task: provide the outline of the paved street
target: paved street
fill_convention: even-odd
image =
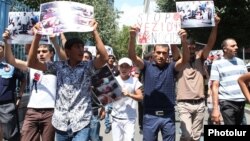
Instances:
[[[103,138],[103,141],[112,141],[112,132],[111,134],[112,130],[109,134],[105,134],[105,129],[104,120],[102,120],[101,125],[101,129],[100,134]],[[180,135],[180,127],[179,129],[180,124],[179,122],[177,112],[176,114],[176,119],[177,117],[176,124],[176,141],[179,141]],[[143,135],[139,134],[139,129],[138,124],[136,124],[135,131],[135,141],[142,141],[142,136]],[[250,110],[246,110],[246,113],[247,123],[250,124]],[[206,111],[205,120],[205,124],[207,124],[208,115]],[[162,141],[162,139],[160,135],[159,136],[159,141]],[[204,141],[203,136],[202,137],[200,140],[200,141]]]
[[[110,132],[109,134],[105,134],[105,129],[104,120],[102,120],[101,123],[101,129],[100,134],[103,138],[103,141],[112,141],[112,133]],[[177,112],[176,115],[176,141],[179,141],[180,135],[180,127],[179,129],[180,124],[179,122]],[[142,135],[140,134],[139,133],[138,121],[136,121],[135,134],[135,141],[142,141]],[[28,96],[25,96],[22,101],[21,106],[20,106],[23,110],[19,110],[19,115],[24,114],[24,108],[23,108],[22,107],[23,103],[27,103],[28,101]],[[247,124],[250,124],[250,109],[248,110],[246,110],[246,114]],[[204,121],[206,125],[207,123],[207,121],[208,115],[206,111],[205,119]],[[162,141],[162,139],[160,135],[159,136],[159,141]],[[204,140],[203,137],[202,137],[200,141],[203,141]],[[19,117],[21,122],[22,118],[22,117]]]

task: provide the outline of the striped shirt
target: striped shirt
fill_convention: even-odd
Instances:
[[[221,58],[220,60],[216,60],[212,65],[211,71],[211,75],[210,80],[214,80],[219,81],[219,98],[220,100],[239,101],[245,101],[245,98],[238,84],[238,78],[243,74],[247,72],[247,69],[243,61],[243,60],[240,59],[236,57],[235,57],[231,59],[229,59]]]

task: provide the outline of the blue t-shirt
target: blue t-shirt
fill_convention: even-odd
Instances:
[[[16,87],[16,79],[23,79],[24,77],[24,75],[18,71],[11,65],[4,62],[0,62],[0,102],[8,101],[13,100],[14,100],[14,94]]]
[[[150,110],[155,110],[155,111],[159,110],[174,111],[175,102],[176,98],[175,91],[175,72],[176,74],[175,67],[175,62],[169,63],[165,65],[165,66],[161,68],[157,66],[153,61],[153,63],[147,62],[149,61],[144,61],[144,68],[142,71],[143,75],[144,89],[144,98],[143,103],[145,111]]]

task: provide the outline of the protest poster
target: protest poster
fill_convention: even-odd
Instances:
[[[150,13],[148,14],[144,13],[139,15],[137,19],[137,25],[139,26],[140,30],[140,31],[137,35],[137,44],[141,45],[154,44],[181,44],[181,40],[179,35],[178,34],[181,28],[181,24],[180,15],[177,13]]]
[[[40,8],[41,14],[40,16],[41,26],[42,27],[40,33],[44,35],[49,35],[53,33],[58,34],[64,32],[88,32],[93,30],[94,29],[90,26],[90,22],[94,17],[94,10],[93,6],[88,5],[70,1],[53,1],[55,2],[50,2],[41,4]]]
[[[8,24],[7,31],[8,29],[11,35],[11,44],[31,44],[34,34],[32,30],[33,26],[39,21],[40,12],[9,12],[8,19]],[[49,43],[47,36],[43,36],[40,43],[46,44]]]
[[[122,94],[121,89],[116,79],[115,78],[107,65],[104,66],[104,67],[96,71],[96,73],[92,78],[92,90],[95,95],[102,104],[103,105],[105,106],[107,104],[118,100],[122,98]]]
[[[189,28],[206,27],[210,27],[215,26],[214,15],[215,13],[214,2],[210,0],[211,1],[184,1],[176,2],[176,6],[177,10],[181,16],[181,27],[184,28]]]

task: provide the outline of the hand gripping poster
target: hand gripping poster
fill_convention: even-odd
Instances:
[[[117,81],[107,65],[104,66],[104,67],[96,71],[96,73],[92,78],[92,90],[94,94],[102,104],[103,105],[105,106],[106,104],[111,103],[118,100],[122,98],[123,95],[122,94],[121,89]]]
[[[40,18],[42,30],[40,32],[41,34],[46,35],[50,35],[53,33],[57,34],[64,32],[88,32],[93,30],[94,29],[90,26],[90,22],[94,17],[94,10],[93,6],[88,5],[80,3],[69,1],[53,1],[55,2],[50,2],[41,4],[40,9],[41,13]]]

